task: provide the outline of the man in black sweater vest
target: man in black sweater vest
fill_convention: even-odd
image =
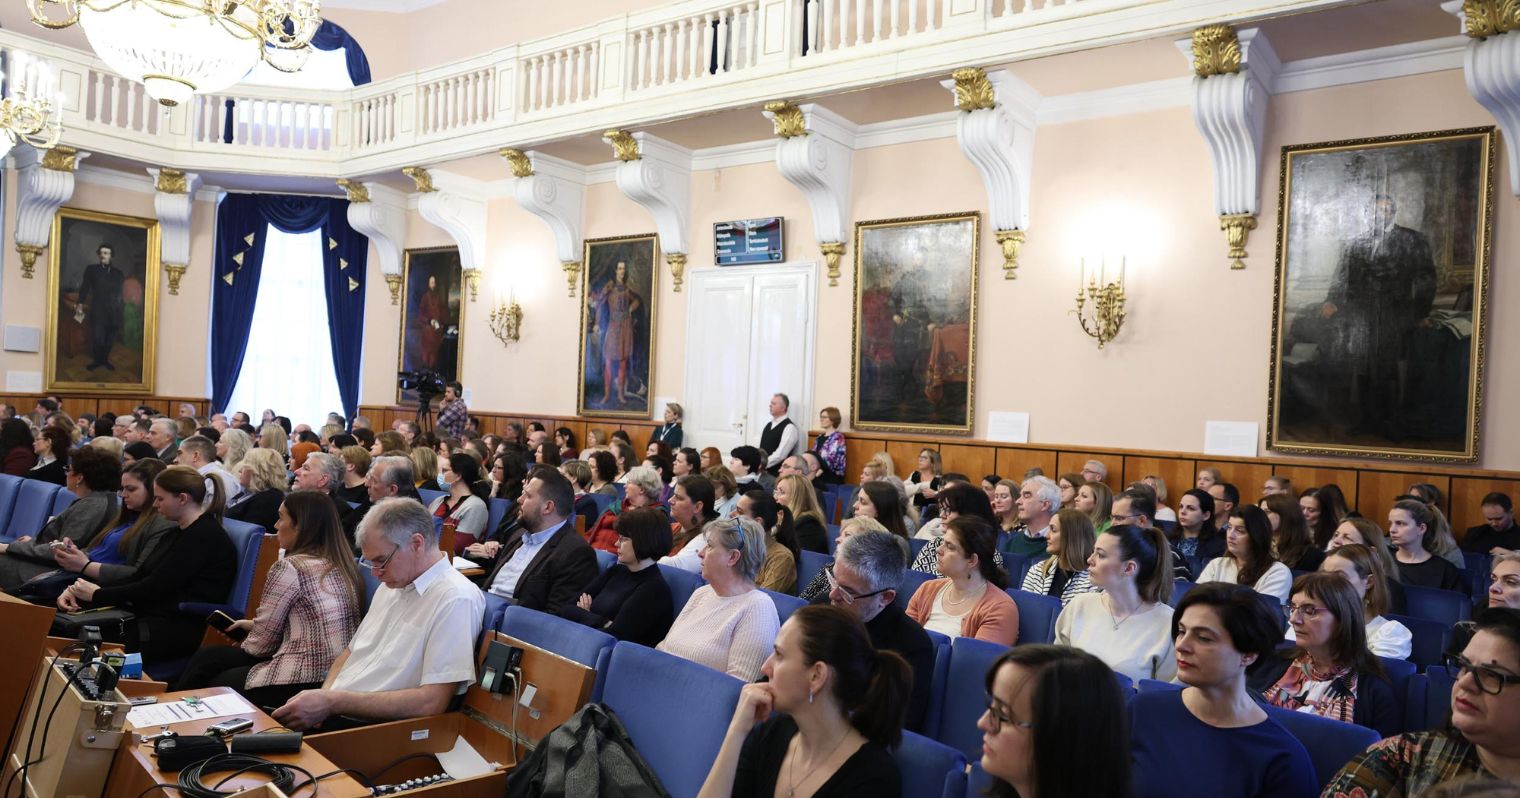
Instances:
[[[762,430],[759,448],[768,454],[764,469],[773,476],[778,475],[781,464],[796,451],[798,439],[798,428],[787,415],[789,408],[789,399],[785,394],[775,393],[770,401],[769,408],[772,418]]]

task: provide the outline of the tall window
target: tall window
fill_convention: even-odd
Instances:
[[[289,417],[293,423],[306,423],[318,429],[329,412],[342,412],[329,335],[320,230],[291,235],[267,226],[264,259],[247,349],[227,410],[244,412],[257,420],[265,408],[273,408],[277,414]]]

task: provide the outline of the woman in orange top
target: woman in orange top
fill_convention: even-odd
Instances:
[[[994,563],[996,531],[985,519],[964,514],[947,523],[944,536],[937,552],[937,562],[943,578],[928,581],[919,587],[910,600],[907,614],[927,629],[953,637],[969,637],[1010,646],[1016,642],[1018,627],[1018,609],[1006,592],[1008,574]]]

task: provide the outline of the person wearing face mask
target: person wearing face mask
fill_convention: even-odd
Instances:
[[[484,536],[489,518],[489,510],[485,501],[488,491],[486,484],[481,481],[480,464],[472,455],[457,451],[441,462],[437,482],[438,488],[446,491],[446,495],[436,498],[427,509],[435,517],[455,524],[455,556],[461,556],[466,548]]]
[[[1520,610],[1499,608],[1486,610],[1475,619],[1475,633],[1460,653],[1449,656],[1444,666],[1454,681],[1450,702],[1451,718],[1446,728],[1401,734],[1381,740],[1347,763],[1331,780],[1322,793],[1325,798],[1359,798],[1363,796],[1419,796],[1439,785],[1475,778],[1495,778],[1512,783],[1520,779]]]

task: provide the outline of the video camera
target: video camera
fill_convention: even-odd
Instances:
[[[445,392],[445,381],[443,376],[432,370],[398,371],[398,389],[415,391],[420,399],[424,402]]]

